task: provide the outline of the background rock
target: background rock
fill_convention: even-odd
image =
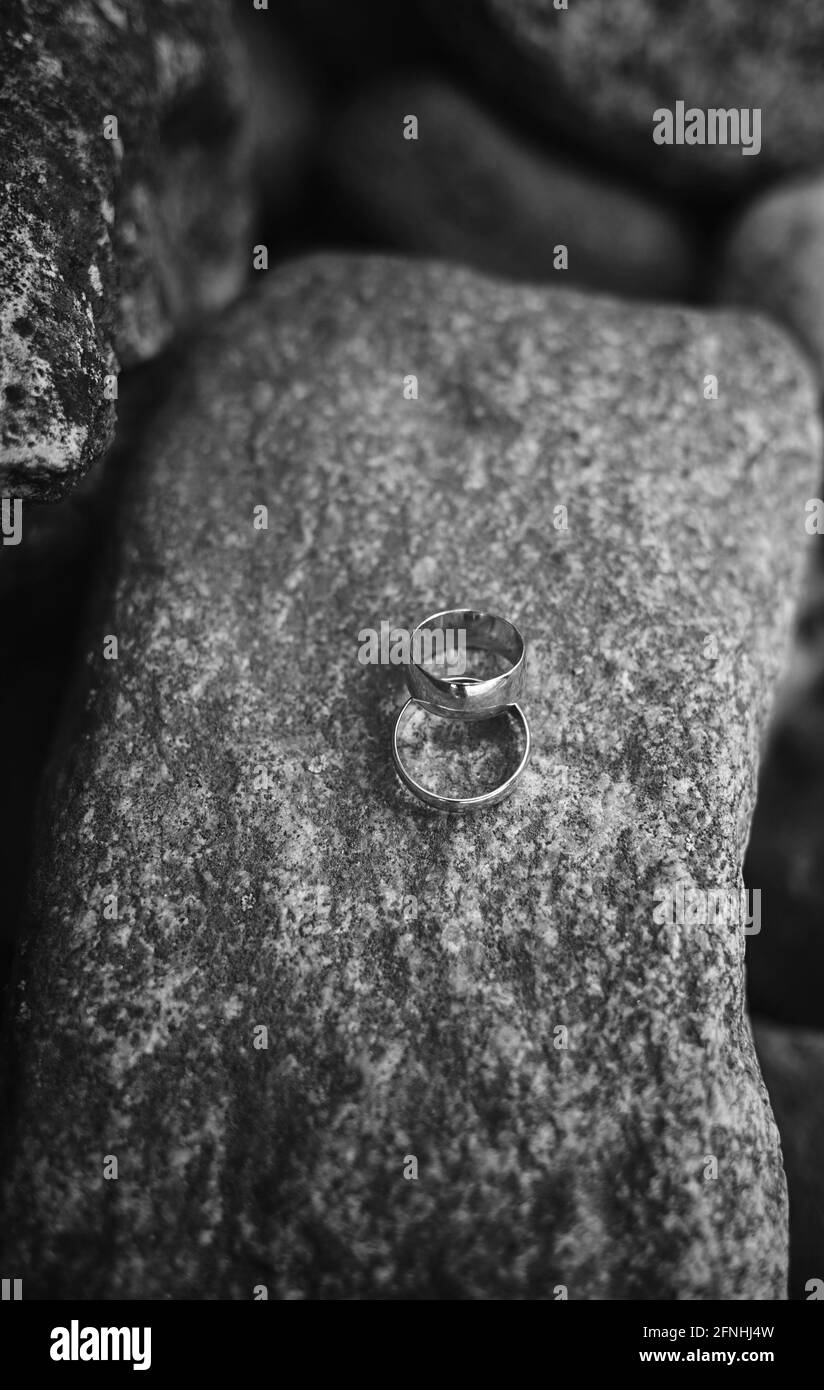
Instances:
[[[280,0],[249,18],[247,0],[232,0],[239,22],[249,22],[259,32],[269,28],[302,53],[329,92],[339,94],[372,79],[378,74],[416,62],[433,54],[433,45],[428,26],[422,17],[419,0],[349,0],[345,7],[333,0]]]
[[[244,48],[248,77],[247,104],[252,148],[253,182],[257,203],[256,244],[267,245],[270,265],[293,252],[295,246],[312,240],[311,221],[315,213],[311,205],[316,194],[313,165],[315,147],[327,137],[328,123],[323,114],[323,81],[316,69],[316,53],[306,54],[284,26],[285,8],[280,2],[275,10],[255,10],[247,0],[233,0],[232,13]]]
[[[112,436],[116,406],[104,396],[104,376],[159,351],[174,330],[234,297],[250,265],[250,198],[242,68],[223,0],[143,0],[133,4],[16,0],[3,18],[4,74],[0,112],[0,177],[8,190],[0,211],[2,319],[0,323],[0,382],[4,404],[0,434],[0,490],[42,500],[61,496],[105,449]],[[104,139],[104,117],[118,118],[118,140]]]
[[[449,6],[426,0],[426,13],[455,51],[470,60],[479,77],[514,111],[551,135],[564,137],[640,173],[658,185],[727,198],[731,192],[753,186],[778,173],[819,164],[824,154],[824,78],[820,58],[824,41],[824,14],[814,0],[791,0],[787,4],[755,7],[740,0],[700,0],[674,5],[668,0],[570,0],[567,10],[556,10],[552,0],[458,0]],[[759,108],[763,110],[761,154],[743,157],[739,148],[716,146],[656,146],[652,141],[653,112],[660,107],[674,108],[677,99],[697,108]]]
[[[731,231],[719,283],[719,297],[725,302],[762,308],[791,329],[812,357],[820,383],[824,389],[824,175],[810,179],[779,185],[749,206]]]
[[[807,1287],[810,1280],[824,1281],[824,1209],[821,1198],[821,1176],[824,1165],[824,1121],[821,1110],[821,1096],[824,1089],[824,1034],[814,1031],[781,1028],[762,1020],[753,1022],[756,1048],[780,1132],[790,1196],[790,1298],[807,1300],[814,1291]]]
[[[691,280],[691,250],[687,233],[672,214],[649,199],[530,147],[468,98],[443,81],[407,78],[360,95],[334,124],[325,144],[325,163],[336,193],[352,210],[352,220],[371,227],[376,240],[422,254],[457,260],[487,271],[519,279],[546,280],[558,277],[620,293],[652,298],[685,295]],[[404,139],[404,119],[410,113],[418,119],[418,139]],[[557,271],[555,249],[559,243],[568,249],[568,272]]]
[[[248,1298],[259,1283],[275,1298],[396,1297],[619,1298],[782,1298],[785,1280],[785,1196],[779,1149],[743,1010],[743,936],[739,926],[667,928],[655,920],[655,890],[681,882],[734,889],[750,817],[758,746],[792,605],[817,433],[807,375],[779,331],[748,317],[639,309],[559,292],[496,285],[459,268],[330,258],[288,267],[200,344],[133,463],[121,512],[120,571],[110,610],[90,626],[86,662],[51,796],[16,995],[17,1053],[4,1199],[5,1261],[34,1297]],[[470,601],[518,618],[530,639],[533,762],[515,797],[484,816],[443,820],[409,797],[392,772],[388,736],[402,696],[399,673],[357,664],[358,631],[386,619],[403,624],[453,601]],[[719,367],[720,400],[703,400],[703,375]],[[103,634],[118,634],[119,660],[102,661]],[[253,507],[269,506],[269,530],[252,529]],[[416,373],[420,399],[404,399],[404,377]],[[106,1155],[118,1158],[118,1180],[103,1178]]]

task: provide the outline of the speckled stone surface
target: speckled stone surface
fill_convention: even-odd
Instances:
[[[743,1011],[742,928],[662,925],[659,893],[677,883],[736,888],[752,803],[759,738],[783,656],[803,543],[803,509],[818,448],[811,382],[781,331],[750,317],[643,309],[567,292],[497,284],[464,269],[377,259],[319,258],[284,268],[201,342],[132,468],[121,516],[121,568],[110,611],[93,625],[42,842],[16,996],[13,1122],[7,1127],[2,1259],[34,1297],[248,1298],[263,1284],[270,1298],[782,1298],[786,1284],[785,1190],[776,1135]],[[477,818],[441,817],[411,798],[393,774],[388,741],[404,693],[398,671],[358,664],[358,633],[383,621],[405,625],[454,602],[475,603],[519,620],[529,639],[533,762],[513,798]],[[720,400],[703,400],[703,376],[718,370]],[[104,635],[119,636],[119,660],[102,660]],[[416,374],[419,399],[404,399],[404,377]],[[252,526],[259,505],[269,507],[267,531]]]
[[[0,492],[49,500],[64,494],[105,449],[113,434],[116,405],[105,393],[105,377],[117,372],[118,364],[151,357],[180,328],[204,310],[223,305],[237,292],[250,263],[250,213],[242,69],[224,0],[141,0],[137,3],[46,0],[10,0],[0,23],[4,55],[0,113],[0,180],[7,188],[0,206],[0,316]],[[104,120],[116,116],[118,139],[105,139]]]
[[[647,298],[684,296],[694,270],[688,233],[672,213],[648,199],[535,148],[445,81],[405,77],[360,95],[334,123],[323,149],[337,194],[385,241],[426,255],[459,260],[485,271],[524,280],[566,282]],[[407,112],[418,119],[418,139],[406,140],[402,133]],[[567,248],[567,269],[558,271],[556,246]]]
[[[497,84],[508,103],[545,129],[585,143],[608,161],[631,165],[663,185],[722,195],[754,185],[779,172],[818,165],[824,155],[824,13],[816,0],[787,0],[781,4],[754,4],[741,0],[620,0],[569,0],[568,9],[558,10],[552,0],[458,0],[446,7],[440,0],[425,0],[427,12],[450,44],[471,61],[487,83]],[[706,144],[658,146],[652,141],[653,113],[657,108],[673,108],[680,99],[687,108],[762,109],[761,153],[742,157],[739,147]]]
[[[820,381],[824,386],[824,177],[782,183],[750,205],[731,230],[719,279],[719,298],[727,302],[761,308],[789,327],[812,358]]]
[[[821,1102],[824,1085],[824,1032],[813,1030],[784,1028],[762,1019],[753,1021],[756,1048],[780,1132],[790,1198],[790,1298],[803,1300],[820,1299],[824,1293],[824,1119]]]

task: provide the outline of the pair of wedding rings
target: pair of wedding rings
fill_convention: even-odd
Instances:
[[[499,802],[513,790],[527,766],[531,751],[531,734],[525,714],[517,702],[525,691],[526,651],[524,639],[515,625],[500,617],[472,609],[444,610],[427,618],[412,633],[412,653],[420,649],[419,634],[438,631],[463,634],[465,649],[493,652],[508,662],[508,669],[488,679],[467,675],[436,674],[422,661],[412,658],[405,668],[406,684],[411,695],[398,714],[393,733],[392,752],[394,763],[401,780],[416,797],[439,810],[458,811],[477,809]],[[463,721],[480,721],[504,713],[514,716],[522,732],[524,751],[516,770],[496,787],[474,796],[447,796],[424,786],[412,776],[403,761],[399,744],[400,731],[416,706],[440,718]]]

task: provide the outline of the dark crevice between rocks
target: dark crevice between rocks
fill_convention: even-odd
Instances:
[[[824,1028],[824,923],[821,919],[821,905],[824,900],[824,700],[822,696],[822,629],[824,625],[824,535],[815,540],[797,620],[795,639],[805,670],[798,685],[790,688],[778,708],[759,774],[758,794],[744,866],[746,887],[761,890],[761,930],[747,939],[748,1002],[752,1014],[795,1026]],[[823,496],[824,479],[817,495]]]
[[[759,1063],[781,1137],[790,1203],[788,1297],[797,1302],[809,1298],[808,1279],[819,1273],[824,1221],[820,1199],[820,1176],[815,1167],[821,1145],[809,1104],[821,1068],[814,1040],[823,1036],[824,1014],[824,925],[821,908],[824,897],[824,700],[822,694],[824,615],[824,535],[815,539],[795,626],[795,664],[802,671],[780,699],[759,772],[757,797],[743,869],[746,888],[761,891],[760,930],[746,939],[746,1001],[753,1024]]]
[[[84,658],[95,612],[107,605],[118,567],[118,535],[127,523],[120,506],[129,470],[139,459],[142,434],[161,408],[173,376],[174,349],[153,362],[120,375],[118,436],[108,455],[63,503],[23,504],[23,539],[19,547],[0,546],[0,708],[6,729],[0,797],[0,879],[4,887],[0,925],[0,1134],[8,1134],[7,1116],[13,1111],[13,1003],[16,945],[26,915],[32,869],[53,808],[56,736],[70,706],[81,701],[84,684]]]

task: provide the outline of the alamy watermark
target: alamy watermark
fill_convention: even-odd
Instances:
[[[761,108],[710,108],[705,110],[693,107],[687,108],[685,101],[676,101],[674,111],[667,108],[657,108],[653,114],[653,141],[660,145],[740,145],[742,155],[757,155],[761,148]]]
[[[20,544],[22,537],[22,500],[4,497],[0,503],[0,535],[2,535],[2,544],[12,546]]]
[[[149,1370],[152,1364],[150,1327],[109,1327],[81,1326],[80,1320],[74,1319],[66,1326],[55,1326],[51,1332],[50,1358],[55,1361],[131,1361],[133,1370],[142,1371]]]
[[[357,633],[358,649],[357,658],[360,664],[407,665],[411,662],[420,666],[445,666],[447,675],[461,676],[466,670],[466,629],[419,628],[412,631],[394,626],[382,620],[379,630],[365,627]]]
[[[745,935],[758,935],[761,929],[761,889],[749,890],[743,887],[702,889],[693,886],[687,880],[656,887],[653,896],[657,905],[653,912],[653,921],[660,926],[701,926],[718,927],[743,925]]]

